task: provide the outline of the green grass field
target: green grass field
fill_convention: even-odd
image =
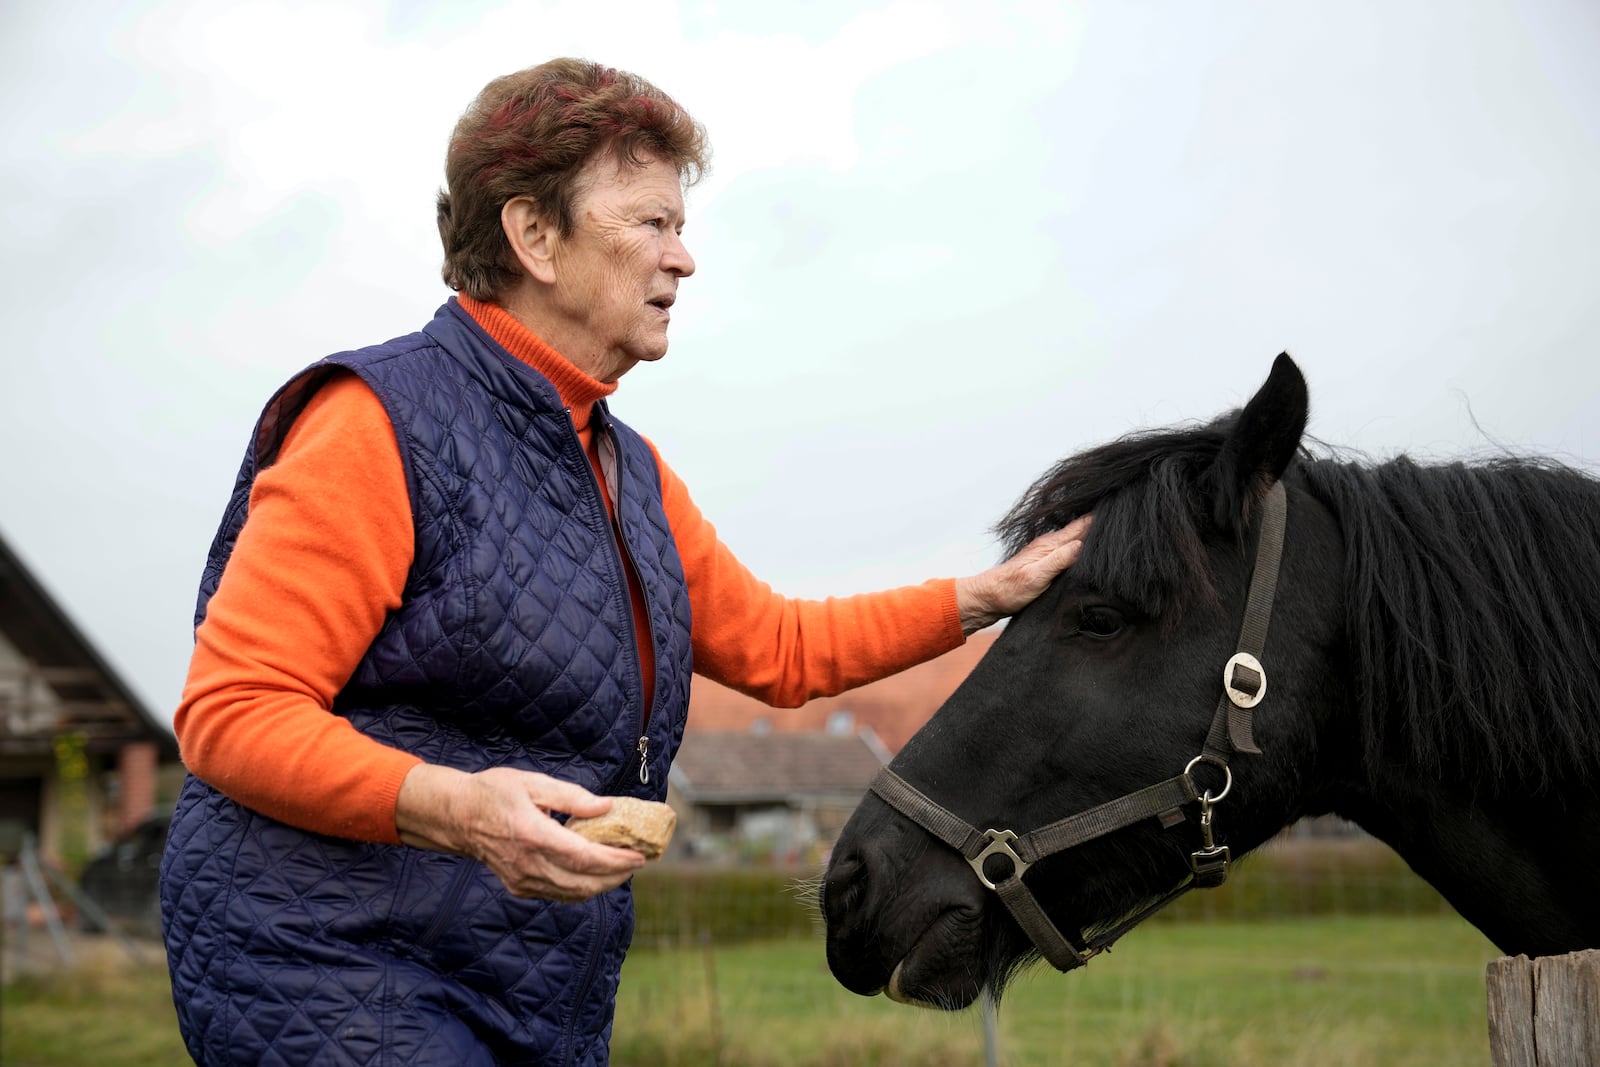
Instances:
[[[1245,922],[1157,923],[1133,932],[1113,953],[1068,976],[1039,967],[1018,982],[999,1010],[998,1028],[1003,1063],[1016,1067],[1074,1064],[1092,1067],[1298,1067],[1488,1065],[1483,980],[1485,964],[1499,954],[1481,935],[1455,916],[1406,917],[1327,917]],[[625,968],[613,1041],[613,1062],[619,1067],[948,1067],[984,1063],[979,1013],[944,1015],[851,995],[832,981],[815,940],[785,940],[714,949],[635,950]],[[22,978],[5,987],[0,1017],[0,1062],[12,1067],[138,1067],[184,1063],[163,970],[107,957],[70,973]]]
[[[1143,1067],[1411,1065],[1422,1066],[1489,1064],[1482,975],[1498,951],[1460,918],[1442,917],[1334,918],[1154,925],[1134,932],[1111,954],[1068,976],[1038,967],[1013,987],[999,1011],[999,1042],[1005,1064]],[[612,1047],[618,1067],[732,1065],[739,1067],[941,1067],[984,1062],[978,1012],[945,1015],[852,995],[831,981],[816,943],[790,942],[703,953],[686,951],[637,953],[626,966]]]

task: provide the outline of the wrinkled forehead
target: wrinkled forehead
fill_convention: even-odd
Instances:
[[[613,151],[600,151],[590,158],[572,178],[572,204],[579,209],[592,200],[606,198],[658,199],[663,207],[671,207],[681,214],[684,203],[685,176],[670,163],[655,155],[647,155],[638,163],[621,160]]]

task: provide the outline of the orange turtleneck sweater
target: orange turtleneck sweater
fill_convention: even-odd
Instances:
[[[189,770],[241,804],[306,830],[361,840],[396,844],[395,805],[402,779],[421,760],[361,734],[330,709],[390,611],[398,609],[413,555],[413,525],[402,460],[387,415],[375,394],[355,375],[340,375],[321,388],[290,429],[275,463],[257,475],[247,518],[201,627],[174,726]],[[782,598],[740,564],[692,502],[683,483],[657,455],[666,514],[685,569],[693,619],[692,642],[697,672],[778,706],[791,707],[895,673],[962,644],[963,637],[951,578],[862,596],[814,601]],[[589,422],[595,401],[616,389],[582,373],[499,307],[461,296],[458,301],[509,354],[535,368],[556,386],[601,479]],[[654,673],[640,590],[629,575],[647,700]]]

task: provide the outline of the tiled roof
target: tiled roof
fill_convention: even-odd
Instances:
[[[855,732],[846,735],[782,733],[756,734],[747,732],[699,731],[687,733],[671,770],[673,784],[693,801],[722,799],[789,796],[801,793],[846,793],[863,791],[882,763],[882,750]]]
[[[700,731],[748,731],[759,721],[765,721],[773,732],[824,732],[834,712],[850,711],[857,726],[869,726],[891,753],[897,752],[963,681],[1000,633],[996,630],[975,634],[960,648],[894,676],[833,697],[816,699],[797,709],[777,709],[697,675],[693,678],[688,725],[691,734]]]

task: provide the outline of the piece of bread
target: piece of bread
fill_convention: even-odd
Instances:
[[[602,816],[570,819],[566,827],[592,841],[638,851],[648,859],[658,859],[668,846],[676,825],[676,814],[668,804],[624,796],[613,797],[611,810]]]

